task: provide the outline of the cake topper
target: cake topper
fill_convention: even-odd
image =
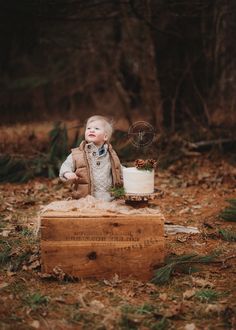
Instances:
[[[134,146],[139,148],[144,147],[146,147],[151,144],[153,140],[155,135],[155,131],[153,126],[149,123],[145,121],[138,121],[131,125],[128,131],[128,136],[131,142]]]

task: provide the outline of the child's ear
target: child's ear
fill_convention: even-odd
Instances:
[[[107,141],[108,140],[108,136],[105,132],[104,137],[104,141]]]

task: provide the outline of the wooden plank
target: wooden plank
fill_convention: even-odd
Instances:
[[[81,218],[79,217],[86,218],[94,217],[98,218],[105,217],[109,217],[120,218],[129,216],[132,217],[139,215],[139,216],[146,217],[154,216],[158,217],[162,217],[164,216],[160,213],[152,214],[153,213],[131,214],[125,214],[110,212],[102,210],[97,209],[93,212],[89,209],[85,212],[80,212],[79,210],[71,211],[46,211],[41,214],[41,218],[61,218],[59,217],[66,218]]]
[[[96,211],[92,212],[89,209],[85,212],[80,212],[79,210],[71,211],[46,211],[40,216],[43,218],[61,218],[59,217],[66,218],[77,218],[82,217],[86,218],[95,217],[99,218],[102,217],[111,217],[109,216],[118,217],[123,216],[123,214],[118,214],[101,210],[97,210],[96,208]]]
[[[153,216],[145,217],[138,215],[130,217],[126,215],[125,217],[113,218],[71,218],[41,218],[41,240],[52,240],[81,241],[85,240],[98,241],[137,241],[143,238],[155,236],[160,237],[164,237],[164,231],[163,220]]]
[[[164,254],[164,239],[157,238],[156,240],[145,240],[138,242],[127,242],[119,243],[109,242],[109,244],[102,242],[87,243],[87,242],[80,243],[79,245],[73,242],[52,242],[42,241],[41,249],[43,264],[43,271],[50,274],[56,266],[60,267],[65,273],[82,278],[94,278],[98,279],[111,278],[117,273],[121,278],[132,276],[130,277],[148,281],[153,275],[153,267],[163,262]]]

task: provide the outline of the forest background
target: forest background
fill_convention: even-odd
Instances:
[[[173,131],[186,128],[198,133],[207,129],[218,130],[225,128],[231,129],[235,123],[236,87],[236,47],[234,42],[236,33],[236,12],[234,0],[203,1],[199,0],[190,1],[157,0],[101,1],[103,0],[75,1],[15,1],[1,1],[0,42],[1,46],[0,61],[0,109],[1,124],[9,124],[30,121],[65,119],[75,119],[83,120],[92,114],[101,112],[118,118],[123,117],[130,124],[137,118],[145,119],[160,130],[169,129]]]
[[[182,329],[186,330],[211,329],[236,329],[235,273],[236,155],[235,150],[236,104],[236,5],[234,0],[86,0],[0,0],[0,224],[0,328],[5,329],[124,329]],[[115,277],[108,281],[77,280],[58,272],[49,277],[41,272],[40,243],[34,232],[39,210],[49,202],[69,198],[72,189],[58,181],[58,169],[71,148],[82,140],[82,128],[86,119],[92,114],[101,114],[112,117],[116,128],[112,142],[123,164],[142,157],[158,159],[155,184],[161,195],[156,202],[169,225],[194,226],[200,231],[194,234],[165,235],[166,259],[163,267],[153,283]],[[127,133],[132,124],[140,120],[150,122],[156,135],[148,148],[136,148],[128,139]]]

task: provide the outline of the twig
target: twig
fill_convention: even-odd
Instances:
[[[225,260],[222,261],[222,267],[221,265],[220,270],[226,268],[227,268],[226,261],[227,261],[231,259],[236,258],[236,255],[233,255],[226,257]]]
[[[236,140],[235,138],[229,139],[231,138],[226,138],[224,139],[218,139],[206,141],[201,141],[189,144],[188,148],[189,147],[191,149],[200,150],[205,148],[206,147],[213,147],[211,146],[226,144],[236,142]]]

